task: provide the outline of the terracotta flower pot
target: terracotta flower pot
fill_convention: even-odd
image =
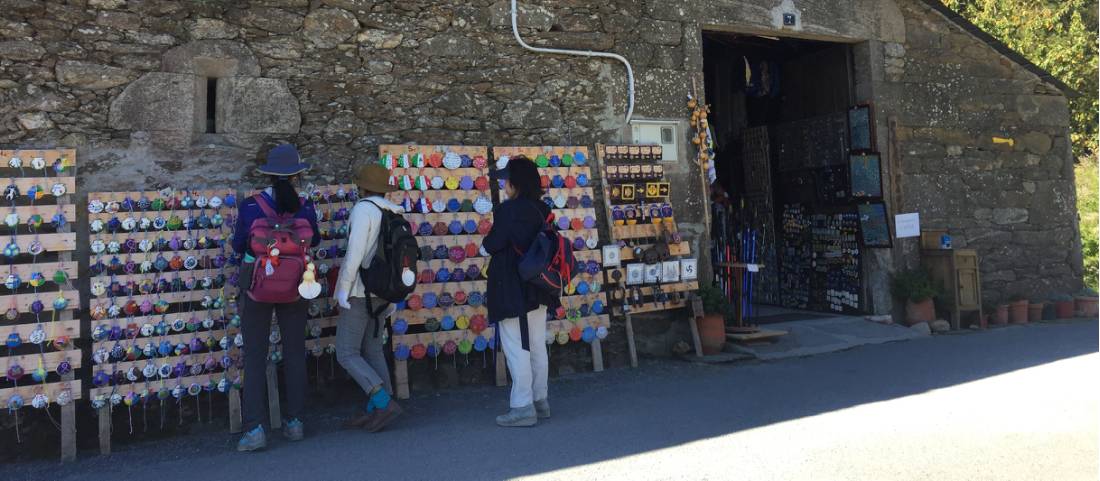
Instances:
[[[1044,303],[1033,303],[1028,305],[1028,322],[1038,322],[1042,320],[1042,314],[1044,307]]]
[[[1014,301],[1009,304],[1009,319],[1012,324],[1023,324],[1028,322],[1028,318],[1029,304],[1027,300],[1022,300],[1020,301]]]
[[[916,302],[908,300],[906,304],[906,323],[911,326],[923,322],[930,322],[935,320],[935,305],[933,300],[930,298],[922,301]]]
[[[721,353],[726,340],[724,317],[720,314],[707,314],[699,320],[698,327],[702,350],[705,355],[712,355]]]
[[[1095,319],[1100,313],[1100,309],[1098,309],[1098,302],[1100,298],[1094,297],[1076,297],[1075,300],[1077,316],[1082,317]]]
[[[1075,304],[1073,300],[1068,300],[1066,301],[1057,301],[1055,304],[1056,318],[1061,319],[1066,319],[1074,317]]]
[[[1004,325],[1008,323],[1009,317],[1009,307],[1006,303],[1001,305],[998,305],[995,312],[992,316],[992,323],[996,325]]]

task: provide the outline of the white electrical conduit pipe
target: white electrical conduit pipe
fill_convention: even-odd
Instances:
[[[577,56],[610,58],[620,61],[626,68],[628,88],[628,106],[624,125],[629,125],[633,114],[635,99],[635,86],[633,70],[631,65],[627,59],[620,55],[612,53],[580,50],[573,50],[535,47],[528,44],[524,41],[520,35],[518,27],[518,13],[517,0],[511,0],[511,21],[514,37],[521,46],[526,49],[534,52]]]

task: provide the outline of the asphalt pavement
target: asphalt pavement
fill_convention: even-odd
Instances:
[[[126,446],[107,457],[84,451],[76,463],[36,462],[0,467],[0,479],[310,480],[485,479],[634,479],[845,480],[1097,480],[1100,401],[1097,321],[1093,320],[1022,326],[864,346],[841,352],[779,361],[710,365],[650,360],[637,369],[618,369],[551,380],[553,418],[531,429],[504,429],[493,426],[493,417],[506,408],[507,389],[487,387],[463,388],[403,401],[407,413],[393,428],[378,434],[338,430],[340,420],[354,411],[353,401],[312,412],[306,420],[307,439],[297,444],[276,440],[265,452],[242,454],[232,451],[235,437],[215,431]]]

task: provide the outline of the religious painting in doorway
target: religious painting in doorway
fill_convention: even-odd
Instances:
[[[856,198],[870,198],[877,199],[882,197],[881,168],[881,162],[879,153],[868,153],[864,154],[850,154],[849,159],[851,197]]]
[[[860,228],[863,246],[870,248],[888,248],[892,246],[890,230],[885,204],[878,202],[858,205]]]
[[[848,112],[849,138],[849,143],[851,151],[870,151],[875,150],[872,111],[871,105],[867,104],[862,104],[851,108]]]

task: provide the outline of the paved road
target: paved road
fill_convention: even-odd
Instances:
[[[234,439],[222,433],[200,434],[131,446],[106,459],[86,452],[76,464],[23,464],[0,468],[0,479],[218,479],[566,479],[913,480],[1060,480],[1096,479],[1100,401],[1096,380],[1099,364],[1096,321],[1018,327],[864,347],[844,352],[778,362],[713,366],[671,362],[651,362],[636,370],[623,369],[552,382],[553,420],[530,430],[503,430],[491,425],[493,415],[505,407],[505,390],[489,388],[466,389],[409,401],[405,421],[391,431],[377,434],[336,430],[339,418],[351,408],[337,407],[308,419],[309,438],[299,444],[277,443],[264,453],[242,455],[229,451]]]

